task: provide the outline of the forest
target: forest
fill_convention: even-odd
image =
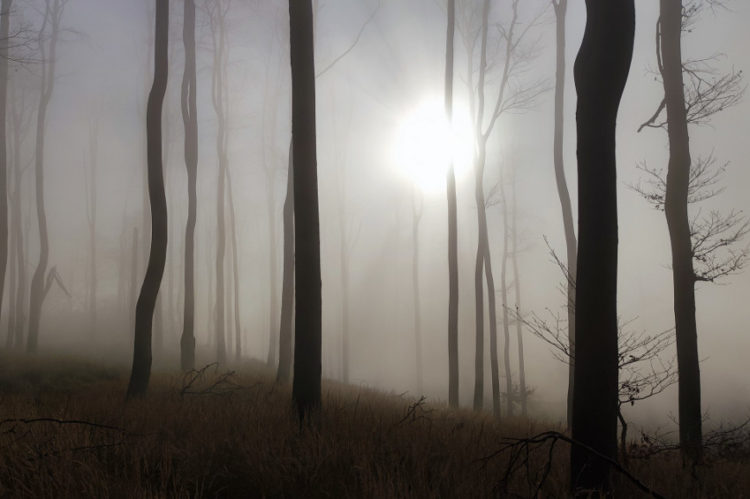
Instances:
[[[750,493],[750,391],[746,371],[750,247],[747,80],[750,4],[729,0],[0,0],[0,497],[742,497]]]

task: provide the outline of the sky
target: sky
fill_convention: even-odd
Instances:
[[[444,192],[422,191],[409,180],[394,153],[403,125],[423,103],[442,99],[445,47],[445,7],[440,0],[319,0],[316,12],[316,66],[322,69],[350,46],[366,22],[356,47],[316,81],[324,314],[324,375],[336,377],[340,371],[341,296],[340,265],[347,258],[350,264],[349,302],[352,314],[352,376],[355,383],[399,392],[414,391],[411,276],[413,205],[421,197],[420,262],[426,393],[437,399],[446,399],[447,234]],[[143,230],[144,115],[151,75],[149,41],[154,7],[147,0],[69,0],[63,20],[66,31],[59,46],[55,87],[47,127],[47,192],[52,255],[74,297],[52,294],[46,304],[41,344],[72,344],[84,310],[87,231],[82,180],[87,156],[89,123],[95,116],[99,139],[99,221],[101,302],[117,310],[118,263],[129,250],[132,228]],[[275,327],[268,290],[274,275],[280,279],[280,256],[274,273],[269,267],[272,247],[281,254],[280,218],[285,186],[290,114],[287,4],[280,0],[234,0],[229,23],[230,165],[238,207],[244,335],[249,355],[265,359],[269,330]],[[635,330],[655,333],[673,327],[669,242],[663,214],[652,209],[631,187],[644,177],[637,164],[666,167],[667,135],[661,130],[636,131],[660,103],[660,83],[655,77],[654,33],[659,4],[651,0],[637,0],[636,48],[618,120],[619,313]],[[528,312],[562,311],[561,276],[549,254],[543,238],[559,253],[564,249],[561,219],[552,166],[552,92],[546,92],[530,110],[502,117],[491,142],[486,184],[515,177],[521,233],[521,310]],[[718,284],[698,285],[697,313],[705,410],[716,420],[747,414],[750,391],[744,367],[750,346],[746,304],[750,296],[750,273],[741,273]],[[198,344],[210,345],[209,323],[216,212],[216,119],[210,104],[211,50],[203,3],[199,0],[198,111],[199,115],[198,316]],[[165,280],[170,287],[166,341],[174,343],[179,334],[181,242],[186,209],[179,89],[182,73],[181,2],[172,1],[169,82],[165,112],[167,194],[170,205],[170,245]],[[694,156],[712,152],[729,166],[721,186],[725,191],[705,208],[750,210],[747,128],[748,98],[714,118],[709,126],[690,128]],[[724,70],[750,67],[748,2],[734,0],[727,11],[706,12],[684,40],[684,55],[697,58],[720,54],[717,65]],[[469,404],[473,376],[473,256],[477,239],[472,173],[460,176],[458,189],[461,309],[460,324],[461,401]],[[527,383],[535,388],[535,406],[554,420],[564,413],[566,367],[554,360],[547,346],[526,334]],[[565,132],[565,167],[575,207],[575,92],[571,69],[586,21],[583,1],[570,1],[568,20]],[[554,22],[549,8],[531,36],[538,41],[538,53],[520,82],[554,77]],[[631,411],[633,419],[642,423],[664,422],[676,409],[676,389]],[[36,100],[38,63],[13,68],[13,90]],[[468,108],[465,45],[457,35],[456,107]],[[491,252],[497,267],[502,255],[502,212],[494,207],[489,212]],[[130,335],[123,320],[100,340],[127,351]],[[29,0],[20,7],[28,25],[38,26],[40,0]],[[543,0],[522,1],[522,23],[548,4]],[[508,0],[493,2],[492,22],[507,22]],[[24,200],[27,219],[33,201],[28,176]],[[38,250],[34,223],[30,223],[31,261]],[[348,256],[340,255],[340,227],[345,227]],[[21,155],[30,159],[33,133],[28,137]],[[68,336],[54,332],[61,318],[65,326]]]

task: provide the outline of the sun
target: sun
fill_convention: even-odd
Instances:
[[[445,192],[447,173],[452,160],[457,179],[470,169],[473,149],[473,134],[468,112],[459,107],[454,110],[453,127],[447,120],[442,101],[436,97],[423,100],[403,117],[396,130],[393,151],[393,161],[400,174],[424,192],[433,194]]]

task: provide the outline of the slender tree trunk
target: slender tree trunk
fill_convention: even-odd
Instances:
[[[508,206],[502,179],[501,180],[500,188],[501,190],[501,203],[503,218],[503,255],[501,263],[501,277],[500,281],[501,293],[501,298],[503,309],[504,360],[505,373],[506,379],[507,407],[506,412],[509,417],[512,417],[514,412],[514,391],[512,381],[512,372],[510,362],[510,338],[508,308],[508,294],[507,271],[509,244],[509,231]]]
[[[269,346],[267,354],[267,365],[274,366],[276,362],[277,342],[279,331],[276,320],[279,308],[278,299],[278,274],[277,270],[278,266],[278,249],[277,242],[278,238],[276,210],[275,169],[272,167],[268,173],[269,177],[267,186],[268,206],[269,250],[269,335]]]
[[[35,152],[35,183],[36,205],[40,246],[39,260],[32,278],[30,294],[29,315],[29,331],[27,339],[27,353],[37,353],[42,307],[45,296],[45,282],[49,257],[49,245],[44,190],[44,157],[46,122],[47,111],[54,87],[56,58],[56,49],[62,12],[64,5],[63,0],[47,0],[43,22],[39,32],[41,56],[41,93],[37,116]],[[50,26],[49,43],[44,39],[48,23]]]
[[[456,182],[453,161],[452,157],[447,178],[448,234],[448,262],[449,284],[448,335],[449,381],[449,405],[454,408],[458,407],[458,383],[459,379],[458,360],[458,270]],[[448,0],[446,49],[445,88],[445,104],[447,121],[452,124],[453,106],[453,90],[455,18],[455,0]]]
[[[8,259],[8,239],[9,230],[7,173],[8,169],[8,156],[7,152],[8,142],[6,123],[7,123],[8,79],[8,46],[10,42],[9,28],[10,24],[10,11],[12,4],[12,0],[2,0],[0,7],[0,311],[3,303],[5,284],[5,277]]]
[[[96,334],[97,320],[97,287],[98,283],[97,274],[97,241],[96,237],[97,215],[97,178],[98,136],[97,121],[89,124],[89,171],[87,172],[89,188],[87,208],[89,231],[89,250],[90,254],[89,269],[89,301],[88,306],[89,310],[90,332],[92,336]]]
[[[301,420],[320,404],[321,360],[321,289],[319,214],[317,174],[315,110],[315,83],[312,6],[310,0],[289,0],[290,26],[290,48],[292,79],[292,134],[293,140],[296,263],[295,268],[296,298],[296,317],[293,396]]]
[[[412,271],[413,293],[413,324],[415,344],[415,364],[417,387],[417,391],[419,394],[423,393],[423,375],[422,352],[421,304],[419,278],[419,228],[422,215],[422,201],[420,198],[418,206],[416,199],[416,188],[412,190],[413,216],[412,239],[413,243],[412,248]]]
[[[237,238],[237,227],[235,205],[233,195],[233,185],[231,177],[231,169],[227,168],[227,175],[228,184],[227,186],[230,216],[232,254],[233,295],[234,326],[235,332],[235,358],[238,362],[241,358],[242,347],[241,338],[241,333],[239,287],[239,250]]]
[[[226,46],[226,28],[225,24],[228,7],[228,3],[218,2],[211,20],[211,25],[214,48],[214,61],[212,85],[212,100],[218,123],[218,131],[216,144],[219,166],[217,189],[217,250],[215,263],[216,281],[216,313],[214,325],[216,337],[216,353],[218,362],[222,363],[226,361],[225,317],[225,267],[224,263],[226,247],[225,209],[226,174],[228,158],[227,153],[227,135],[226,97],[226,81],[225,74],[227,61]]]
[[[568,275],[565,276],[567,283],[567,293],[566,300],[568,323],[568,336],[570,356],[571,360],[568,371],[567,420],[567,426],[570,427],[572,419],[572,402],[574,387],[575,328],[575,299],[576,249],[577,245],[570,197],[564,171],[563,153],[564,145],[564,103],[566,60],[565,56],[567,0],[553,0],[553,4],[556,18],[556,63],[554,121],[554,136],[553,155],[556,184],[561,207],[566,245],[566,262]]]
[[[475,365],[474,410],[481,410],[483,406],[484,388],[484,312],[483,275],[485,252],[484,238],[487,237],[486,207],[483,182],[486,148],[486,144],[481,138],[478,142],[478,152],[475,158],[475,200],[477,208],[478,235],[474,277],[475,305]],[[484,107],[484,87],[487,63],[487,38],[490,1],[485,0],[483,6],[481,36],[481,46],[478,89],[478,101],[475,126],[481,135]]]
[[[184,152],[188,184],[188,215],[185,232],[184,275],[184,289],[183,329],[180,342],[181,358],[181,368],[185,371],[195,368],[195,338],[194,334],[195,312],[195,283],[194,274],[195,234],[197,207],[197,197],[196,188],[198,153],[198,133],[196,93],[195,5],[193,0],[184,0],[184,11],[183,41],[185,52],[185,63],[181,91],[181,108],[185,133]]]
[[[634,0],[586,0],[587,21],[583,39],[574,67],[575,84],[578,96],[577,111],[577,127],[579,238],[576,289],[576,348],[572,432],[573,439],[592,448],[610,459],[616,459],[617,445],[618,359],[617,330],[617,248],[618,242],[616,184],[616,119],[620,101],[626,82],[632,57],[635,23]],[[592,490],[609,491],[609,463],[575,444],[571,448],[571,486],[574,494],[588,496]]]
[[[702,455],[702,424],[700,378],[695,309],[695,278],[688,203],[691,159],[683,79],[683,66],[681,50],[682,18],[683,6],[681,0],[661,0],[659,30],[661,72],[665,94],[669,151],[665,201],[665,213],[669,230],[672,255],[675,327],[679,379],[678,400],[681,450],[684,458],[693,462],[700,462]]]
[[[516,193],[517,192],[514,174],[513,181],[512,215],[511,248],[511,255],[513,270],[515,299],[516,298],[515,308],[517,317],[515,321],[518,353],[519,379],[519,389],[518,387],[522,416],[527,417],[527,399],[528,399],[525,381],[525,364],[522,322],[518,318],[521,308],[521,289],[518,259],[518,235],[517,231],[518,213]],[[507,320],[507,307],[505,307],[506,313],[506,322]]]
[[[167,85],[168,73],[168,34],[169,0],[156,0],[154,59],[154,82],[149,96],[147,108],[147,147],[149,196],[151,209],[151,248],[146,273],[136,306],[133,362],[130,380],[127,392],[127,398],[145,395],[150,377],[152,355],[151,350],[151,335],[153,315],[166,261],[167,241],[168,235],[167,210],[162,163],[162,108]]]
[[[281,308],[279,342],[279,361],[277,373],[277,382],[287,383],[291,377],[292,357],[292,330],[294,299],[294,199],[293,164],[293,147],[290,140],[287,179],[286,194],[283,209],[283,267]]]
[[[130,285],[129,300],[128,315],[130,319],[130,323],[131,329],[135,328],[136,317],[135,317],[137,297],[138,255],[139,257],[140,240],[138,228],[134,226],[133,230],[131,256],[130,277]]]

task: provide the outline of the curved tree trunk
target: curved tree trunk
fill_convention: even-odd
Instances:
[[[317,175],[315,105],[315,83],[312,4],[310,0],[289,0],[290,31],[290,47],[292,82],[292,119],[296,260],[295,270],[296,298],[293,397],[301,420],[320,404],[321,392],[321,283],[319,213]]]
[[[291,377],[292,357],[292,330],[294,299],[294,192],[293,169],[293,147],[290,140],[286,192],[283,208],[283,266],[282,289],[279,341],[279,360],[277,374],[277,382],[287,383]]]
[[[146,121],[147,129],[148,190],[151,208],[151,247],[145,276],[136,306],[133,362],[130,380],[126,397],[130,398],[145,395],[150,377],[152,356],[151,349],[153,315],[166,261],[168,231],[167,218],[167,210],[162,163],[162,135],[161,131],[162,107],[167,85],[168,71],[168,30],[169,0],[156,0],[154,60],[154,82],[148,100]]]
[[[181,351],[181,369],[186,370],[195,369],[195,339],[194,332],[195,312],[194,308],[195,298],[194,262],[197,203],[196,185],[198,154],[198,134],[196,92],[195,0],[184,0],[184,10],[183,40],[185,51],[185,65],[182,84],[181,97],[182,114],[185,132],[184,151],[188,183],[188,215],[185,234],[184,289],[183,330],[180,343]]]
[[[672,258],[675,328],[679,379],[678,404],[680,444],[683,457],[695,462],[700,461],[702,453],[702,426],[700,376],[695,309],[695,278],[688,203],[691,159],[683,80],[683,69],[681,49],[682,21],[682,0],[661,0],[659,28],[661,71],[665,95],[669,144],[669,159],[667,175],[665,202],[665,213],[670,235]]]
[[[43,22],[39,32],[41,57],[41,93],[37,115],[35,153],[35,183],[36,203],[40,248],[39,260],[31,281],[29,309],[29,328],[27,340],[27,352],[34,353],[38,350],[38,340],[42,309],[42,305],[45,298],[45,284],[49,254],[49,245],[44,190],[44,154],[47,111],[54,87],[56,60],[56,49],[62,13],[64,6],[64,0],[47,0]],[[49,43],[48,47],[45,38],[47,24],[50,24]]]
[[[566,62],[565,56],[566,34],[566,22],[567,0],[553,0],[553,4],[556,18],[556,65],[555,88],[554,121],[554,141],[553,150],[555,179],[561,207],[566,247],[567,283],[566,302],[568,322],[568,339],[570,356],[571,360],[568,371],[567,413],[567,426],[570,427],[572,419],[572,401],[574,386],[574,364],[575,350],[575,299],[576,249],[577,245],[570,197],[564,170],[563,154],[564,142],[564,101]]]
[[[451,160],[447,180],[448,232],[448,262],[449,284],[448,331],[449,385],[449,405],[454,408],[458,407],[458,383],[459,379],[458,360],[458,268],[456,183],[453,160]],[[455,21],[455,0],[448,0],[446,48],[445,91],[445,108],[448,122],[452,124],[453,106],[453,81]]]
[[[617,333],[617,252],[618,240],[616,186],[616,151],[615,144],[617,112],[628,74],[632,57],[635,23],[634,0],[586,0],[587,20],[583,40],[575,63],[574,72],[577,95],[577,126],[579,237],[576,289],[576,354],[573,407],[572,437],[611,459],[616,459],[617,449],[618,356]],[[588,496],[592,490],[609,491],[609,463],[574,444],[571,448],[571,487],[575,494]]]

